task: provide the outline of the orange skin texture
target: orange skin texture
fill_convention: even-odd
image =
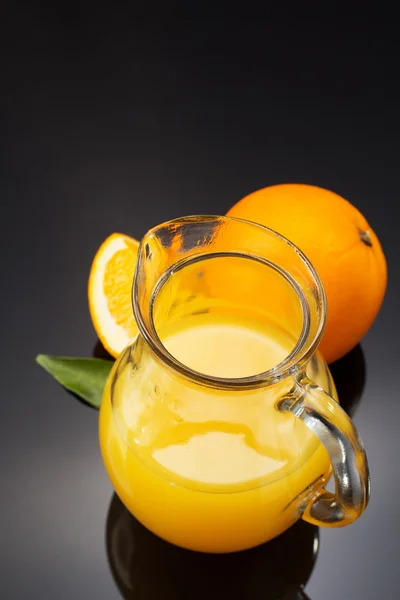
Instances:
[[[358,344],[370,328],[382,305],[387,285],[387,266],[384,254],[378,238],[363,215],[349,202],[335,193],[319,187],[301,184],[283,184],[263,188],[243,198],[228,211],[227,215],[256,222],[277,231],[298,246],[315,266],[322,280],[327,295],[328,313],[326,329],[319,349],[328,363],[338,360]]]

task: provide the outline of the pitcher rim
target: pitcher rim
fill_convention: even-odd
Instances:
[[[326,293],[320,277],[315,267],[307,257],[296,245],[283,235],[268,227],[252,221],[235,217],[207,214],[199,214],[175,218],[164,222],[148,230],[140,242],[138,257],[132,289],[132,302],[134,315],[139,331],[154,354],[161,362],[173,371],[197,384],[218,389],[239,390],[266,387],[288,377],[299,370],[311,357],[318,347],[323,335],[326,326],[327,306]],[[150,330],[141,311],[139,299],[138,279],[136,275],[141,265],[143,243],[147,237],[161,228],[175,223],[182,225],[186,223],[204,221],[237,222],[252,226],[267,232],[285,243],[296,253],[311,275],[314,284],[318,293],[317,303],[320,314],[320,321],[317,329],[312,339],[308,340],[306,335],[301,344],[304,332],[301,333],[293,350],[277,365],[261,373],[245,377],[235,378],[217,377],[196,371],[176,359],[164,346],[157,334]],[[305,319],[303,303],[305,299],[300,297],[303,315]]]

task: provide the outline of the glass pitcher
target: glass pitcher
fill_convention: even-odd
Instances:
[[[175,545],[204,552],[231,552],[254,547],[279,535],[301,517],[314,524],[335,527],[351,523],[363,513],[369,498],[369,472],[364,448],[353,423],[339,405],[334,383],[327,367],[317,350],[326,322],[326,298],[317,272],[297,247],[276,232],[247,221],[219,216],[196,216],[174,220],[150,230],[141,241],[133,287],[133,308],[139,334],[117,359],[106,386],[100,412],[100,442],[104,463],[117,494],[131,513],[151,531]],[[333,473],[336,493],[329,493],[324,487]]]

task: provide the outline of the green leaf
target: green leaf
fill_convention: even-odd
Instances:
[[[36,362],[58,381],[61,385],[78,396],[87,403],[96,408],[100,407],[102,395],[107,378],[113,365],[113,361],[94,358],[83,358],[63,357],[40,354],[36,358]]]

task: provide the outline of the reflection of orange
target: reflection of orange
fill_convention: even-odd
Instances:
[[[380,308],[385,293],[387,278],[386,261],[378,239],[366,220],[356,208],[337,194],[315,186],[295,184],[287,184],[268,187],[257,191],[244,198],[230,209],[227,215],[257,222],[277,231],[292,241],[307,255],[318,271],[325,287],[328,303],[328,318],[326,331],[320,349],[328,363],[338,359],[354,347],[370,328]]]
[[[281,274],[270,268],[257,262],[234,257],[220,257],[204,262],[204,281],[207,292],[216,302],[209,302],[209,311],[215,313],[232,314],[234,320],[244,318],[263,328],[262,322],[282,327],[292,339],[294,346],[301,333],[303,322],[301,306],[296,292]],[[258,239],[260,243],[250,246],[250,250],[254,255],[269,258],[275,263],[284,267],[287,256],[283,255],[283,259],[276,255],[276,248],[270,246],[264,232],[261,228],[252,228],[239,231],[233,239],[240,246],[245,242],[244,235],[251,236],[250,243]]]

